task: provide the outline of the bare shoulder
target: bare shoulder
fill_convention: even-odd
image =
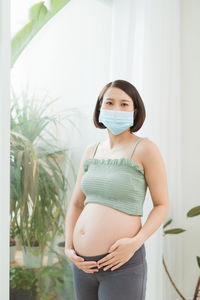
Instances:
[[[138,137],[138,140],[140,140],[137,146],[137,150],[136,150],[138,154],[138,158],[143,166],[144,168],[147,161],[148,160],[150,160],[150,156],[153,155],[158,155],[159,150],[156,144],[150,139],[146,137]]]
[[[148,162],[149,160],[149,162],[153,160],[157,157],[157,159],[162,159],[162,156],[160,151],[159,148],[155,142],[148,138],[145,138],[140,142],[141,146],[142,155],[144,163],[144,164]]]

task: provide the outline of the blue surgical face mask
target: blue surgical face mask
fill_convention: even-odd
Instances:
[[[132,126],[133,126],[134,122],[133,115],[133,111],[121,111],[117,110],[101,109],[100,111],[99,118],[99,122],[103,123],[114,135],[117,135],[124,131]]]

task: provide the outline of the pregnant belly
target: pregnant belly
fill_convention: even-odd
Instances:
[[[110,207],[104,205],[93,203],[88,203],[84,208],[79,217],[75,225],[73,233],[73,242],[74,248],[77,253],[82,255],[89,256],[97,255],[107,253],[111,245],[117,240],[121,238],[127,237],[131,237],[135,236],[141,227],[141,217],[136,215],[130,215]]]

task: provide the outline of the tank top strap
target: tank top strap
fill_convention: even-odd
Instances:
[[[94,158],[95,154],[99,144],[101,143],[99,142],[98,142],[95,147],[94,152],[92,158]]]
[[[139,138],[135,143],[133,147],[133,149],[130,154],[129,158],[131,158],[137,145],[141,140],[147,138],[145,137],[143,138]]]

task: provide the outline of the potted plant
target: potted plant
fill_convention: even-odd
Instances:
[[[22,99],[18,99],[14,96],[11,105],[11,201],[11,205],[18,230],[19,243],[23,251],[24,265],[39,268],[42,264],[44,250],[48,242],[53,241],[56,236],[63,234],[63,226],[61,220],[64,220],[65,214],[64,203],[64,199],[68,185],[68,181],[61,166],[60,161],[67,161],[67,148],[60,145],[55,133],[60,119],[60,114],[47,114],[49,107],[53,102],[40,102],[26,96]]]
[[[168,269],[163,254],[162,261],[163,265],[167,275],[172,285],[181,299],[186,300],[198,300],[200,297],[200,276],[198,277],[196,287],[194,293],[193,298],[189,299],[185,298],[184,296],[178,288],[175,283],[175,282],[170,274]],[[169,219],[163,226],[163,236],[165,236],[167,234],[178,234],[182,233],[187,230],[180,228],[174,228],[166,230],[167,225],[168,226],[172,223],[172,219]],[[194,207],[187,212],[187,217],[192,217],[199,216],[200,214],[200,206],[195,206],[197,207]],[[200,268],[200,256],[196,256],[197,267]]]
[[[73,278],[72,271],[69,263],[67,259],[60,255],[55,251],[58,258],[58,263],[50,266],[44,266],[40,268],[31,268],[16,266],[10,268],[10,300],[26,300],[28,299],[33,300],[38,299],[38,295],[40,300],[53,300],[58,299],[73,300],[75,299],[74,295]]]
[[[55,299],[60,300],[60,299],[71,300],[75,300],[72,269],[70,263],[67,258],[61,255],[57,251],[53,250],[58,259],[58,263],[50,266],[45,266],[39,269],[39,270],[36,274],[37,281],[36,284],[37,288],[36,289],[41,300],[51,300]]]
[[[25,268],[25,267],[16,266],[14,267],[10,267],[10,300],[27,300],[27,299],[31,300],[35,300],[37,294],[36,290],[36,286],[37,278],[36,278],[34,269]]]

